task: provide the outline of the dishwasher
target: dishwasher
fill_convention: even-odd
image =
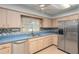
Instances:
[[[15,54],[25,54],[25,44],[26,40],[20,40],[22,41],[17,41],[13,42],[12,47],[12,53]]]

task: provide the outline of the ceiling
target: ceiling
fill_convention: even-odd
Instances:
[[[0,4],[0,7],[2,7],[6,8],[20,11],[29,13],[40,16],[51,18],[59,17],[68,15],[76,13],[79,13],[79,4],[67,4],[71,6],[69,8],[65,8],[60,5],[64,5],[62,4]],[[40,6],[40,5],[45,5],[43,11]]]
[[[79,5],[77,4],[70,4],[71,7],[67,8],[63,8],[61,5],[63,4],[46,4],[43,11],[42,9],[41,11],[40,4],[20,4],[18,5],[29,9],[33,11],[41,13],[46,14],[53,17],[54,16],[65,12],[69,12],[69,11],[77,9],[77,8]]]

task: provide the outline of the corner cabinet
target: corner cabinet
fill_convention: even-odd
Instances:
[[[58,44],[58,35],[52,35],[53,43],[53,44],[57,46]]]
[[[51,35],[49,35],[44,37],[43,37],[42,41],[43,39],[43,48],[50,46],[52,43],[53,45]]]
[[[19,12],[14,11],[1,8],[0,9],[0,28],[20,28],[21,26],[21,17]]]
[[[52,27],[54,28],[58,27],[58,20],[56,19],[54,20],[52,20]]]
[[[49,19],[42,19],[42,27],[52,27],[51,20]]]

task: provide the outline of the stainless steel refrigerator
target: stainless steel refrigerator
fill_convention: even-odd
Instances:
[[[58,43],[58,49],[59,49],[65,52],[73,54],[78,54],[79,52],[79,21],[75,20],[66,20],[62,21],[59,21],[59,30]]]

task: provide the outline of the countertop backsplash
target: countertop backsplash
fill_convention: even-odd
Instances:
[[[58,33],[58,28],[57,27],[55,28],[41,28],[41,31],[44,31],[52,33]]]
[[[34,37],[40,37],[50,35],[57,35],[57,33],[55,31],[51,30],[44,30],[36,32],[28,33],[30,32],[20,32],[20,29],[6,29],[6,32],[4,31],[5,29],[1,29],[0,40],[0,44],[11,42],[22,40],[26,40],[31,39]],[[7,30],[10,30],[10,32],[7,32]]]
[[[58,31],[58,28],[41,28],[41,30],[40,31],[31,33],[32,32],[22,32],[21,33],[20,28],[3,28],[1,29],[0,30],[0,36],[15,35],[21,35],[19,34],[23,35],[21,34],[32,35],[39,35],[47,33],[56,33],[57,35]]]
[[[3,36],[8,35],[15,34],[20,32],[20,28],[1,28],[0,31],[0,37],[2,35]]]

